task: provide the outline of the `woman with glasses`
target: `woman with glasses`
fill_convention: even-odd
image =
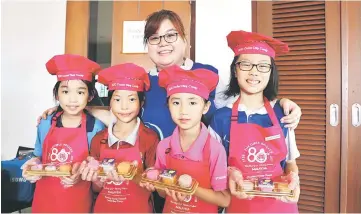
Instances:
[[[300,192],[298,172],[296,160],[300,155],[296,145],[294,130],[287,129],[280,119],[284,116],[282,107],[276,99],[278,92],[278,72],[274,60],[275,56],[289,52],[288,45],[278,40],[255,33],[240,31],[232,31],[227,37],[228,44],[235,54],[230,71],[231,77],[225,95],[234,100],[230,104],[216,111],[209,126],[210,133],[224,145],[228,158],[228,176],[229,186],[232,196],[232,200],[225,212],[248,213],[259,213],[263,212],[274,213],[286,212],[291,213],[298,212],[297,203]],[[272,186],[272,182],[285,178],[289,181],[288,187],[294,191],[294,197],[266,198],[249,196],[242,192],[236,190],[236,186],[252,189],[253,181]]]

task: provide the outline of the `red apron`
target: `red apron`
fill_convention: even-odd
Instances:
[[[132,181],[126,181],[128,180],[121,182],[106,181],[103,187],[96,200],[94,208],[94,213],[105,213],[109,212],[114,213],[152,213],[152,206],[150,200],[150,192],[143,188],[142,188]],[[138,168],[138,172],[139,170],[143,171],[143,167],[140,149],[139,148],[139,136],[134,146],[129,148],[114,149],[108,148],[108,143],[101,144],[100,155],[100,160],[103,160],[105,158],[112,158],[116,159],[116,162],[127,161],[131,162],[135,160],[139,163]],[[102,139],[107,141],[108,137],[108,133],[106,131],[104,134],[104,139]]]
[[[204,188],[211,189],[211,180],[209,159],[210,157],[210,136],[209,134],[203,150],[203,160],[199,162],[195,161],[188,160],[184,160],[173,158],[170,153],[166,154],[166,158],[167,168],[176,170],[178,175],[184,174],[188,174],[198,181],[200,187]],[[166,197],[165,205],[162,213],[203,213],[217,213],[218,209],[217,205],[210,204],[200,199],[193,195],[188,197],[182,202],[177,202],[173,201],[171,197],[167,196]]]
[[[238,109],[240,98],[233,104],[231,121],[230,140],[229,157],[228,161],[230,166],[234,166],[240,169],[245,179],[256,178],[276,178],[283,175],[283,170],[281,167],[280,162],[286,158],[287,153],[287,149],[283,133],[277,118],[268,100],[264,97],[264,104],[268,114],[272,122],[273,126],[268,128],[264,128],[256,124],[238,123]],[[298,213],[297,203],[285,203],[274,198],[269,198],[255,197],[250,200],[246,199],[242,200],[232,196],[231,203],[225,212],[248,213],[261,213],[259,212],[276,213],[284,212],[291,213]]]
[[[78,183],[70,187],[64,188],[59,178],[53,177],[44,177],[38,181],[37,180],[32,207],[32,212],[36,213],[41,212],[46,212],[51,213],[55,212],[68,213],[89,213],[91,210],[91,197],[90,182],[80,180]],[[44,164],[48,163],[81,162],[86,159],[89,153],[86,126],[86,117],[85,113],[82,113],[81,128],[74,128],[56,127],[56,120],[63,112],[58,112],[53,119],[51,127],[44,141],[42,153],[42,163]]]

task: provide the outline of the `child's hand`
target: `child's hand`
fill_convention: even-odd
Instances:
[[[294,195],[293,197],[285,196],[277,197],[277,199],[282,201],[286,203],[297,203],[299,199],[300,193],[299,177],[298,174],[294,173],[295,172],[290,172],[287,176],[287,180],[290,180],[290,182],[288,186],[289,188],[290,189],[294,191]]]
[[[98,172],[99,162],[94,158],[89,156],[86,161],[83,161],[80,167],[79,172],[81,174],[81,178],[82,180],[91,181],[95,182],[98,178]],[[91,162],[94,163],[91,165],[87,164]]]
[[[36,165],[41,164],[40,158],[34,157],[27,161],[21,166],[22,172],[22,177],[24,178],[31,183],[34,183],[42,178],[41,176],[32,176],[27,174],[27,172],[31,167],[32,166]]]
[[[241,187],[243,186],[243,177],[241,172],[237,169],[233,167],[228,167],[229,186],[229,188],[231,192],[231,194],[240,199],[252,199],[253,197],[254,196],[250,196],[243,192],[236,189],[237,185]]]
[[[172,197],[173,201],[179,202],[183,202],[187,196],[188,195],[177,192],[173,190],[169,190],[168,188],[165,188],[165,191],[168,196]]]
[[[156,190],[154,186],[154,185],[151,184],[147,182],[145,183],[139,183],[139,186],[146,189],[151,192],[154,192]]]
[[[116,170],[114,169],[108,173],[107,174],[107,180],[109,180],[117,182],[121,182],[125,180],[123,176],[119,175],[118,174]]]
[[[81,165],[80,162],[76,162],[78,163],[74,163],[72,167],[72,174],[73,175],[69,176],[60,177],[61,183],[65,188],[70,187],[74,185],[79,182],[81,175],[79,170]]]
[[[286,196],[276,197],[277,199],[282,201],[286,203],[297,203],[299,199],[300,193],[300,187],[298,184],[298,187],[297,185],[293,191],[294,191],[294,196],[290,197],[291,196]]]
[[[46,110],[42,113],[42,115],[37,118],[37,125],[39,125],[42,118],[43,119],[45,120],[47,117],[48,116],[55,112],[57,110],[57,106],[50,108]]]

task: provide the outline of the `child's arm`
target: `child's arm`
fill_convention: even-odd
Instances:
[[[289,173],[293,172],[298,175],[298,167],[296,163],[296,160],[288,160],[286,163],[285,174],[291,174]]]
[[[210,144],[211,142],[210,149],[211,147],[210,156],[210,166],[211,184],[212,188],[208,189],[200,187],[197,188],[195,195],[206,202],[214,204],[221,207],[226,207],[230,204],[231,197],[227,188],[227,159],[226,152],[222,144],[212,138]]]
[[[87,106],[86,108],[94,117],[98,119],[102,122],[107,126],[108,126],[111,121],[110,111],[109,107],[103,106]]]
[[[142,139],[146,141],[146,150],[142,159],[145,162],[143,163],[139,163],[137,164],[142,164],[144,168],[144,170],[151,167],[154,167],[156,159],[156,154],[157,146],[159,142],[159,139],[156,133],[154,132],[150,132],[145,136],[141,136],[140,139]],[[140,172],[131,180],[137,184],[139,184],[141,179],[142,175],[143,172]]]
[[[216,204],[217,206],[224,207],[228,207],[229,203],[230,203],[231,197],[229,193],[230,192],[226,190],[220,191],[215,191],[212,189],[207,189],[200,187],[198,187],[194,195],[205,201],[209,203]]]
[[[99,180],[97,181],[92,182],[92,190],[95,192],[100,192],[102,189],[104,184],[105,183]]]
[[[107,127],[111,121],[110,121],[111,119],[110,114],[109,107],[103,106],[87,106],[86,109],[87,110],[96,118],[103,122]],[[39,126],[41,119],[46,120],[48,116],[49,116],[52,114],[56,111],[58,107],[56,106],[55,106],[44,111],[42,115],[40,117],[39,116],[37,121]]]

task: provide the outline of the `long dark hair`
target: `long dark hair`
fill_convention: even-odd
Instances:
[[[83,81],[85,83],[88,89],[88,90],[89,97],[93,97],[92,98],[89,102],[88,100],[87,106],[103,106],[103,104],[101,100],[95,87],[95,81],[94,78],[92,82],[84,80],[80,80]],[[53,88],[53,96],[55,100],[56,100],[58,96],[58,92],[60,85],[60,83],[63,81],[58,81]],[[63,110],[60,105],[59,105],[57,109],[57,113],[58,112]]]
[[[271,58],[271,73],[269,81],[266,87],[263,92],[263,95],[270,101],[275,99],[278,95],[278,91],[279,77],[277,68],[275,62],[273,58]],[[240,56],[235,56],[230,66],[230,75],[231,73],[230,81],[225,92],[224,93],[225,97],[227,98],[241,94],[240,93],[240,89],[236,76],[236,63],[239,57]]]

